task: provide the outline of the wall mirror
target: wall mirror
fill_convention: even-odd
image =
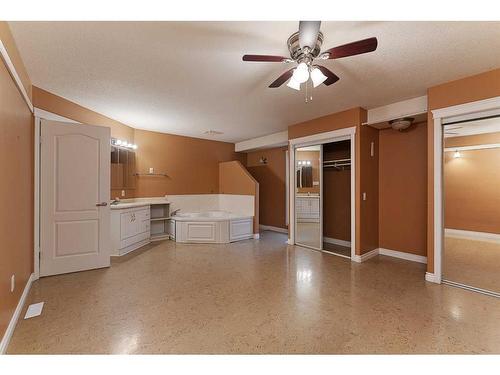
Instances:
[[[135,175],[136,171],[135,160],[135,151],[115,146],[111,146],[111,189],[135,189],[136,185],[136,179]]]

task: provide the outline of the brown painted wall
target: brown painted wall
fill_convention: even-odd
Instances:
[[[351,241],[351,170],[347,169],[343,170],[337,170],[334,168],[323,168],[323,234],[327,237],[347,241]],[[350,141],[342,141],[324,145],[324,160],[330,160],[350,158]]]
[[[298,193],[315,193],[320,194],[320,185],[315,186],[314,182],[320,182],[320,170],[319,172],[320,164],[320,151],[297,151],[296,156],[296,162],[300,160],[311,161],[313,186],[311,187],[306,187],[298,188]]]
[[[1,60],[0,62],[0,169],[2,174],[0,186],[0,315],[0,337],[2,337],[16,307],[33,267],[33,193],[33,156],[34,135],[33,128],[33,117],[4,64]],[[13,273],[16,278],[16,286],[14,292],[10,293],[10,278]]]
[[[379,136],[379,247],[425,256],[427,255],[427,244],[426,240],[427,226],[427,212],[426,208],[427,192],[427,186],[426,182],[427,176],[427,123],[416,124],[406,131],[400,132],[390,129],[380,130]]]
[[[286,147],[279,147],[277,148],[255,151],[247,154],[247,168],[259,184],[259,218],[260,224],[282,228],[286,228],[286,157]],[[260,164],[260,157],[267,158],[267,164]]]
[[[151,166],[158,172],[165,172],[169,174],[169,178],[157,177],[137,177],[136,189],[125,189],[126,197],[121,197],[121,190],[111,190],[110,198],[118,197],[125,198],[139,197],[162,196],[166,194],[188,194],[211,193],[218,191],[218,163],[222,161],[236,160],[245,160],[244,154],[238,154],[234,152],[234,144],[147,131],[135,129],[54,94],[34,86],[33,91],[34,106],[82,123],[111,127],[111,136],[136,143],[138,147],[136,154],[136,164],[137,172],[146,173]]]
[[[301,123],[295,124],[288,127],[288,139],[293,139],[315,134],[326,132],[343,128],[361,125],[361,121],[360,118],[365,110],[357,107],[344,111],[335,113]]]
[[[453,158],[453,152],[446,152],[444,159],[444,212],[445,228],[493,233],[500,234],[500,217],[499,213],[500,199],[498,192],[500,185],[500,149],[484,149],[461,151],[461,158]],[[445,147],[454,146],[494,143],[498,143],[499,133],[463,137],[449,138],[445,140]]]
[[[433,234],[434,226],[434,206],[433,202],[434,190],[433,146],[434,140],[433,138],[434,130],[431,110],[465,103],[500,96],[500,69],[496,69],[484,73],[442,84],[428,89],[428,127],[427,142],[428,167],[427,171],[428,175],[427,181],[428,185],[427,200],[427,239],[428,257],[427,270],[432,273],[434,270],[434,249],[433,244],[434,238]]]
[[[134,141],[138,146],[136,154],[136,170],[140,173],[147,173],[150,167],[154,168],[156,173],[166,173],[169,177],[143,176],[136,179],[136,197],[144,197],[164,196],[166,194],[200,194],[217,193],[219,189],[219,162],[238,160],[245,161],[245,155],[234,152],[234,144],[147,131],[141,130],[135,130]]]
[[[379,163],[378,159],[379,155],[379,131],[369,126],[360,126],[359,133],[359,148],[357,151],[359,155],[359,173],[360,189],[358,203],[360,206],[359,226],[360,234],[360,254],[363,254],[379,247]],[[371,143],[374,142],[374,156],[371,156]],[[366,200],[362,200],[362,193],[366,193]]]
[[[254,222],[254,233],[259,233],[259,184],[241,162],[236,160],[234,161],[223,162],[219,163],[219,193],[224,194],[250,195],[254,195],[254,207],[255,211]]]
[[[467,146],[489,144],[496,143],[500,143],[500,131],[495,133],[477,134],[468,136],[456,137],[444,138],[444,147],[454,147]]]
[[[35,107],[45,110],[81,123],[100,126],[105,126],[111,128],[111,136],[130,142],[134,142],[134,129],[124,124],[86,108],[64,98],[37,87],[33,86],[33,103]]]
[[[20,79],[30,99],[31,99],[32,95],[32,87],[31,82],[26,69],[22,60],[7,22],[5,21],[0,21],[0,39],[4,45]]]

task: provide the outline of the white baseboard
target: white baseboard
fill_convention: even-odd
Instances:
[[[33,281],[36,276],[32,273],[29,277],[19,301],[15,310],[8,325],[4,335],[0,343],[0,354],[5,354],[11,338],[24,305],[30,289]]]
[[[288,234],[288,230],[286,228],[282,228],[273,226],[264,225],[260,225],[259,227],[260,231],[271,231]]]
[[[441,284],[441,280],[436,274],[432,273],[426,272],[425,276],[425,280],[429,282]]]
[[[413,254],[404,252],[387,249],[383,248],[379,248],[379,254],[382,255],[389,256],[402,259],[426,264],[427,262],[427,257]]]
[[[445,237],[458,238],[466,239],[483,241],[487,242],[500,243],[500,234],[472,231],[454,229],[446,228],[445,231]]]
[[[374,249],[364,254],[360,255],[355,255],[352,260],[359,263],[363,262],[369,259],[378,255],[379,248],[375,249]]]
[[[351,247],[351,242],[334,238],[327,237],[323,237],[323,242],[334,244],[346,247]]]
[[[427,263],[427,257],[417,255],[409,253],[392,250],[387,249],[383,248],[372,249],[371,251],[360,256],[355,254],[353,261],[360,263],[378,255],[383,255],[421,263]]]
[[[253,239],[260,239],[260,234],[258,233],[254,233],[253,235]]]

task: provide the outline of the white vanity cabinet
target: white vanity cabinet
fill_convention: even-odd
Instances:
[[[150,205],[138,207],[127,208],[116,210],[111,210],[111,231],[112,255],[119,256],[125,254],[149,243],[151,239],[150,228]]]
[[[320,196],[296,196],[296,207],[297,221],[302,222],[319,222],[320,218]]]

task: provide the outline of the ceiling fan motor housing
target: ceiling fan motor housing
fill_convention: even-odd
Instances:
[[[299,63],[304,62],[309,65],[313,60],[315,58],[319,55],[323,41],[323,36],[322,32],[319,32],[315,46],[311,49],[301,49],[299,42],[299,32],[294,32],[288,39],[287,43],[291,58]]]

